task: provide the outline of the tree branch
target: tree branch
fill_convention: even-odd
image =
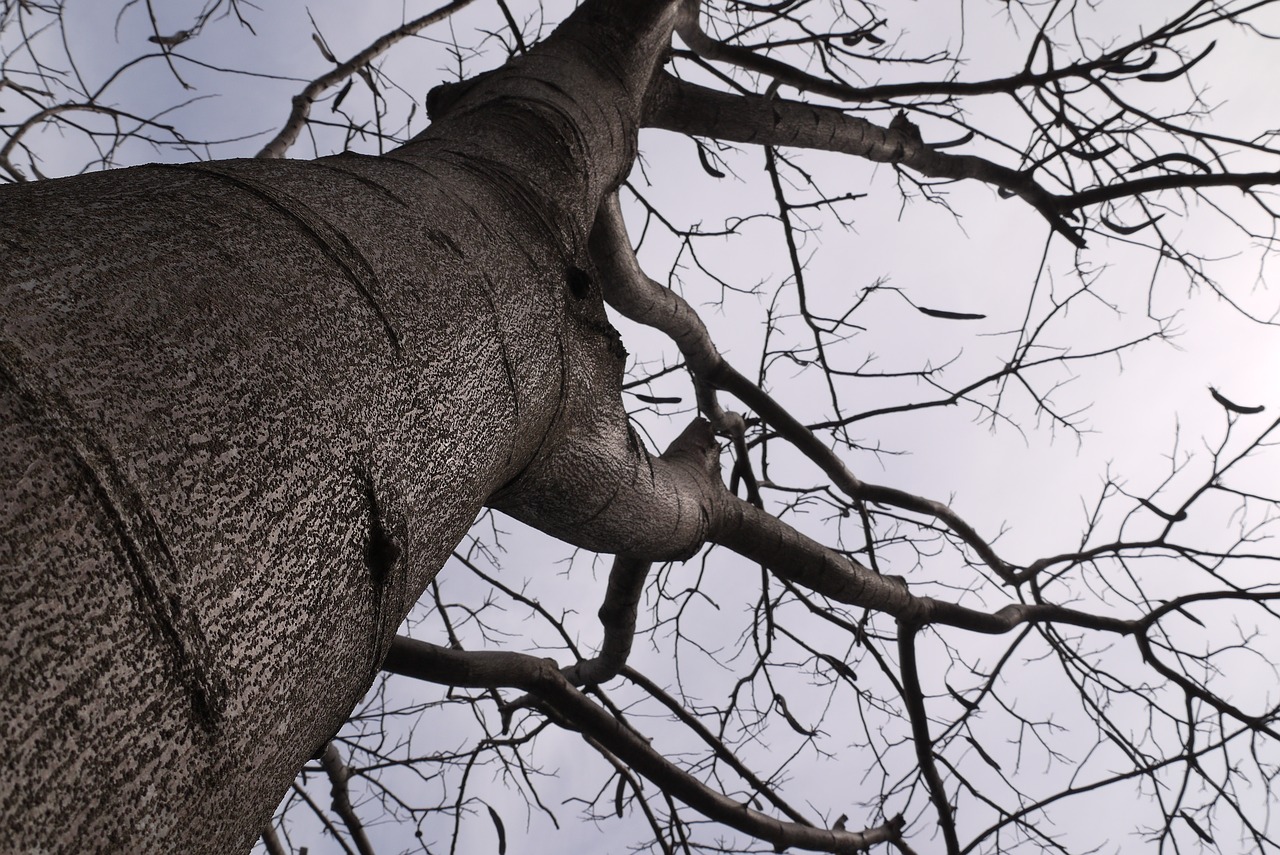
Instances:
[[[917,628],[899,621],[898,647],[902,679],[902,698],[908,712],[918,762],[936,812],[943,835],[948,855],[959,855],[960,849],[952,809],[934,758],[933,744],[929,731],[928,718],[917,668],[915,650],[915,639]]]
[[[645,126],[735,142],[816,149],[855,155],[874,162],[900,164],[928,177],[952,180],[975,179],[1023,199],[1037,210],[1053,228],[1078,247],[1085,241],[1065,220],[1054,196],[1036,183],[1029,173],[1015,170],[975,156],[947,154],[931,147],[910,131],[882,127],[860,117],[848,115],[841,110],[771,97],[733,95],[677,79],[667,74],[656,75],[643,122]]]
[[[1003,581],[1014,582],[1015,572],[965,520],[944,504],[899,490],[859,481],[838,455],[775,399],[729,364],[717,350],[700,316],[682,297],[648,277],[641,268],[631,246],[616,193],[603,200],[590,241],[593,262],[601,273],[605,300],[627,318],[660,330],[677,344],[699,388],[720,389],[737,397],[823,471],[836,486],[856,501],[874,501],[938,518],[970,546]],[[708,399],[715,411],[706,413],[715,422],[726,418],[710,393],[701,393],[698,400]]]
[[[857,832],[819,828],[783,821],[749,808],[713,790],[657,752],[646,740],[585,696],[566,679],[552,660],[503,651],[469,652],[450,649],[403,637],[396,637],[384,667],[391,672],[431,682],[467,688],[515,687],[537,695],[560,717],[593,738],[629,766],[673,796],[712,819],[782,848],[793,847],[822,852],[850,853],[899,838],[906,821],[899,815],[883,825]]]
[[[929,178],[980,181],[1029,204],[1058,232],[1079,248],[1086,243],[1078,228],[1067,223],[1077,210],[1102,203],[1167,190],[1233,187],[1245,190],[1255,187],[1280,185],[1280,172],[1219,173],[1211,174],[1174,173],[1114,183],[1065,194],[1053,194],[1035,180],[1031,170],[1016,170],[978,156],[947,154],[908,130],[883,127],[837,109],[770,97],[733,95],[661,74],[655,77],[644,120],[646,126],[734,142],[805,148],[851,154],[874,162],[901,165]]]
[[[470,4],[473,0],[454,0],[450,3],[409,22],[381,36],[364,49],[346,61],[336,65],[332,70],[308,83],[300,94],[293,97],[291,112],[286,122],[276,136],[266,143],[256,156],[265,159],[282,158],[297,139],[309,117],[312,105],[324,91],[342,82],[358,72],[376,58],[398,42],[447,17]]]
[[[350,768],[343,760],[334,741],[330,739],[322,753],[321,764],[330,780],[333,809],[344,822],[360,855],[375,855],[374,850],[367,836],[363,824],[356,813],[350,799],[348,783],[352,773]]]

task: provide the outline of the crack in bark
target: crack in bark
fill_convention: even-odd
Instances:
[[[387,506],[385,491],[379,499],[380,490],[370,469],[363,469],[356,472],[368,510],[369,524],[368,537],[364,546],[364,563],[369,572],[372,602],[372,638],[370,648],[370,684],[375,679],[382,662],[394,639],[398,622],[396,618],[407,604],[403,602],[409,563],[407,529],[402,518]]]
[[[197,721],[206,732],[216,731],[224,715],[229,691],[225,681],[215,668],[196,611],[185,607],[179,592],[180,569],[143,495],[129,478],[107,444],[90,429],[67,396],[50,381],[11,343],[0,339],[0,380],[15,389],[36,423],[42,423],[47,437],[60,439],[73,458],[93,496],[108,519],[126,559],[134,587],[171,657],[180,682],[186,685]]]
[[[502,372],[512,404],[512,414],[513,426],[519,424],[521,411],[519,387],[516,380],[516,373],[510,357],[509,350],[500,321],[500,312],[496,295],[497,287],[488,273],[481,271],[481,280],[483,284],[480,292],[489,310],[493,334],[496,341],[502,365]],[[511,463],[514,458],[516,446],[513,435],[512,441],[508,446],[507,462]]]
[[[196,164],[156,164],[163,168],[214,176],[265,202],[295,224],[344,272],[380,323],[394,352],[400,354],[402,350],[402,336],[397,326],[389,316],[384,306],[386,294],[377,272],[346,234],[301,200],[281,189],[220,164],[200,163]]]

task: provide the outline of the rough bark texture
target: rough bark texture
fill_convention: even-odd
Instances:
[[[536,52],[471,89],[422,137],[387,158],[342,156],[309,163],[248,161],[135,169],[6,189],[0,196],[0,323],[0,734],[7,772],[0,780],[0,838],[35,848],[221,852],[246,850],[301,764],[338,728],[371,681],[398,624],[484,504],[500,489],[502,507],[593,548],[673,549],[668,530],[617,543],[636,472],[651,463],[630,439],[618,397],[619,349],[588,271],[586,240],[598,201],[629,169],[641,97],[672,26],[670,3],[602,2],[588,4]],[[641,498],[674,511],[652,525],[679,524],[680,511],[662,477],[646,473]],[[683,473],[687,462],[659,460],[653,466]]]

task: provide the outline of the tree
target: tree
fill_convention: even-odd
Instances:
[[[315,33],[330,70],[300,91],[285,128],[252,159],[158,164],[43,181],[36,142],[50,130],[85,133],[103,166],[135,142],[201,149],[165,117],[118,108],[109,87],[133,62],[92,85],[69,56],[65,75],[39,52],[72,14],[61,6],[6,2],[5,111],[23,105],[0,150],[4,328],[0,352],[3,606],[4,838],[33,847],[216,852],[248,849],[303,765],[326,771],[354,846],[365,836],[347,784],[397,760],[374,739],[354,761],[331,739],[383,669],[464,691],[449,696],[508,733],[436,761],[463,770],[442,806],[400,805],[411,818],[462,807],[467,772],[482,755],[511,760],[550,724],[580,732],[616,776],[586,804],[643,816],[658,850],[717,848],[725,827],[777,848],[990,851],[1078,848],[1058,809],[1097,792],[1147,795],[1159,846],[1275,849],[1264,795],[1274,782],[1278,709],[1263,640],[1280,590],[1269,578],[1276,497],[1242,469],[1265,460],[1276,424],[1227,385],[1200,393],[1221,420],[1194,456],[1176,446],[1164,481],[1107,478],[1070,545],[1056,532],[1009,544],[937,494],[871,479],[855,424],[959,404],[994,426],[1027,417],[1018,389],[1051,429],[1081,429],[1053,375],[1172,335],[1164,288],[1145,288],[1140,331],[1098,331],[1090,311],[1106,304],[1097,244],[1132,248],[1231,304],[1240,323],[1270,323],[1243,289],[1218,282],[1209,252],[1168,223],[1218,211],[1267,257],[1275,229],[1266,189],[1280,181],[1271,131],[1218,132],[1197,79],[1218,40],[1260,33],[1275,3],[1203,3],[1100,37],[1085,6],[993,3],[1026,42],[1023,58],[975,56],[991,75],[965,69],[963,50],[919,54],[877,8],[588,0],[541,40],[502,2],[510,62],[432,90],[426,131],[392,121],[379,56],[466,5],[460,1],[409,22],[345,62]],[[906,195],[948,204],[945,188],[992,187],[1047,234],[1043,272],[1022,295],[997,369],[965,361],[958,386],[918,340],[919,363],[880,373],[934,391],[862,403],[873,369],[849,361],[871,320],[901,338],[910,322],[961,326],[987,314],[881,281],[842,292],[814,284],[809,223],[843,216],[853,191],[824,194],[796,153],[804,149],[885,165]],[[768,305],[757,381],[722,357],[695,303],[645,275],[629,237],[619,189],[697,265],[710,234],[673,222],[630,184],[641,126],[688,134],[710,178],[742,166],[727,143],[759,156],[790,271]],[[484,543],[467,529],[486,506],[589,552],[613,556],[594,657],[563,631],[571,661],[470,646],[490,626],[487,604],[471,607],[472,626],[455,632],[435,575],[469,536],[471,563]],[[678,564],[728,551],[760,577],[727,585],[750,604],[727,697],[717,700],[628,665],[648,589],[653,638],[696,650],[692,613],[723,582],[677,579]],[[804,807],[788,798],[784,756],[763,776],[741,760],[785,728],[798,739],[785,756],[818,754],[848,707],[858,711],[858,756],[840,759],[869,790]],[[675,406],[658,388],[678,366],[631,364],[604,305],[673,339],[699,405],[661,455],[649,451],[623,401]],[[169,29],[149,6],[150,56],[186,88],[203,34],[249,13],[232,0]],[[1018,703],[1042,661],[1076,694],[1070,752],[1055,732],[1059,721]],[[325,134],[314,106],[328,96],[345,144],[371,137],[380,156],[345,152],[304,162],[278,159],[306,132]],[[659,707],[698,745],[684,756],[648,741],[640,716]],[[423,594],[433,595],[444,644],[395,635]],[[822,380],[806,404],[774,389],[786,365]],[[569,619],[496,579],[493,584],[561,632]],[[356,78],[371,90],[370,118],[341,112]],[[1222,677],[1250,649],[1263,660],[1242,688]],[[1074,312],[1091,328],[1060,339],[1059,323]],[[990,95],[1014,107],[1015,123],[984,106]]]

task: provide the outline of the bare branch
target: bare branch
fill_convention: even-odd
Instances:
[[[301,93],[293,97],[290,115],[281,130],[258,151],[257,157],[267,159],[282,158],[297,139],[308,119],[312,105],[322,93],[361,71],[371,62],[398,42],[446,18],[470,4],[473,0],[454,0],[450,3],[411,21],[381,36],[364,49],[326,73],[308,83]]]
[[[330,779],[333,809],[343,821],[360,855],[375,855],[373,847],[369,840],[362,823],[355,811],[350,798],[348,782],[352,774],[351,770],[343,760],[335,742],[331,740],[322,751],[321,762],[323,768]]]
[[[897,816],[886,824],[859,832],[818,828],[781,821],[740,804],[712,790],[658,753],[648,742],[584,696],[566,680],[554,662],[518,653],[457,651],[398,636],[389,652],[386,667],[393,673],[442,684],[478,688],[512,686],[538,695],[557,715],[589,735],[632,768],[696,810],[724,824],[781,847],[791,847],[828,852],[851,852],[900,837],[905,820]]]

